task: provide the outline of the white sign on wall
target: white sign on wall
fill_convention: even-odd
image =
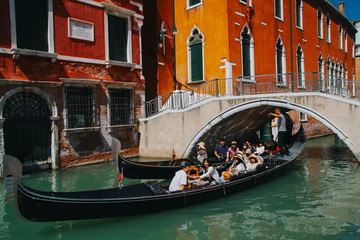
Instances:
[[[80,20],[72,18],[68,18],[68,32],[69,38],[80,39],[80,40],[91,41],[93,42],[94,40],[94,25],[93,23]]]

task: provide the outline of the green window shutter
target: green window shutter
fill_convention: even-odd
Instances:
[[[296,26],[301,27],[301,4],[299,0],[297,1],[296,2]]]
[[[189,0],[189,6],[192,6],[201,2],[201,0]]]
[[[23,0],[15,0],[16,23],[17,45],[18,49],[19,48],[43,51],[48,51],[48,39],[47,35],[48,31],[48,11],[47,0],[37,0],[35,5],[34,1]]]
[[[281,4],[280,0],[275,0],[275,13],[276,17],[282,18],[281,9]]]
[[[194,81],[198,81],[203,80],[203,70],[202,51],[202,43],[198,43],[198,44],[191,45],[191,80]]]
[[[243,76],[245,77],[247,76],[251,76],[251,72],[250,67],[251,67],[250,50],[250,43],[248,39],[244,39],[242,43],[243,45]]]
[[[108,15],[108,23],[109,45],[109,56],[110,60],[113,60],[127,62],[127,44],[128,44],[127,40],[128,36],[127,31],[127,19],[114,16],[110,15]]]
[[[282,53],[281,51],[277,51],[277,57],[276,55],[277,59],[277,72],[278,74],[282,74],[283,73],[282,60]]]

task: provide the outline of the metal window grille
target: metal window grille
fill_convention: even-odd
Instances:
[[[110,99],[110,122],[111,126],[118,125],[122,125],[133,124],[134,122],[134,114],[132,90],[130,89],[111,89],[110,91],[109,89]]]
[[[66,87],[65,90],[65,107],[67,111],[66,118],[65,116],[67,129],[68,128],[94,127],[96,122],[95,99],[94,88],[84,88]]]

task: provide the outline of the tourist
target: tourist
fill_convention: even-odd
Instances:
[[[251,153],[251,151],[247,143],[243,143],[242,152],[245,156],[249,156]]]
[[[232,141],[231,146],[228,150],[227,157],[227,162],[231,161],[229,160],[233,161],[233,156],[241,151],[239,149],[237,146],[237,142],[236,141]]]
[[[239,175],[239,173],[244,171],[246,170],[246,166],[243,161],[244,160],[244,156],[242,152],[240,152],[233,156],[233,164],[229,167],[228,171],[224,171],[222,174],[222,175],[225,180],[225,176],[228,172],[231,176]]]
[[[206,151],[205,144],[204,142],[201,142],[197,144],[197,160],[198,160],[201,165],[205,159],[208,159],[208,156]]]
[[[251,161],[247,164],[246,169],[247,171],[252,172],[250,171],[254,171],[258,168],[257,167],[261,165],[261,161],[259,157],[260,156],[257,156],[253,154],[250,156],[249,157],[249,161]],[[262,161],[264,160],[261,157]]]
[[[264,147],[263,142],[259,142],[259,145],[256,149],[255,154],[260,156],[265,153],[265,145]]]
[[[279,108],[275,108],[275,113],[269,113],[268,116],[273,116],[279,119],[277,126],[278,126],[278,143],[280,150],[280,156],[284,156],[285,154],[290,155],[290,153],[287,147],[286,140],[286,135],[287,131],[286,126],[286,120],[284,116]],[[273,127],[275,126],[270,126]]]
[[[205,181],[214,182],[218,183],[219,181],[219,175],[217,171],[206,158],[203,163],[203,168],[204,166],[205,173],[203,174],[199,177],[200,179]]]
[[[219,143],[216,147],[214,153],[217,158],[217,162],[221,162],[228,161],[228,146],[225,145],[225,139],[221,138],[223,139],[220,139]]]
[[[169,186],[169,192],[173,192],[180,191],[184,190],[184,189],[187,184],[187,172],[188,174],[190,164],[185,161],[184,160],[181,164],[181,170],[177,171],[171,182]]]

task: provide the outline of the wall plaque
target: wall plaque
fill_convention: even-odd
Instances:
[[[69,38],[78,39],[88,41],[94,41],[94,25],[93,23],[80,20],[72,18],[68,18],[68,30]]]

